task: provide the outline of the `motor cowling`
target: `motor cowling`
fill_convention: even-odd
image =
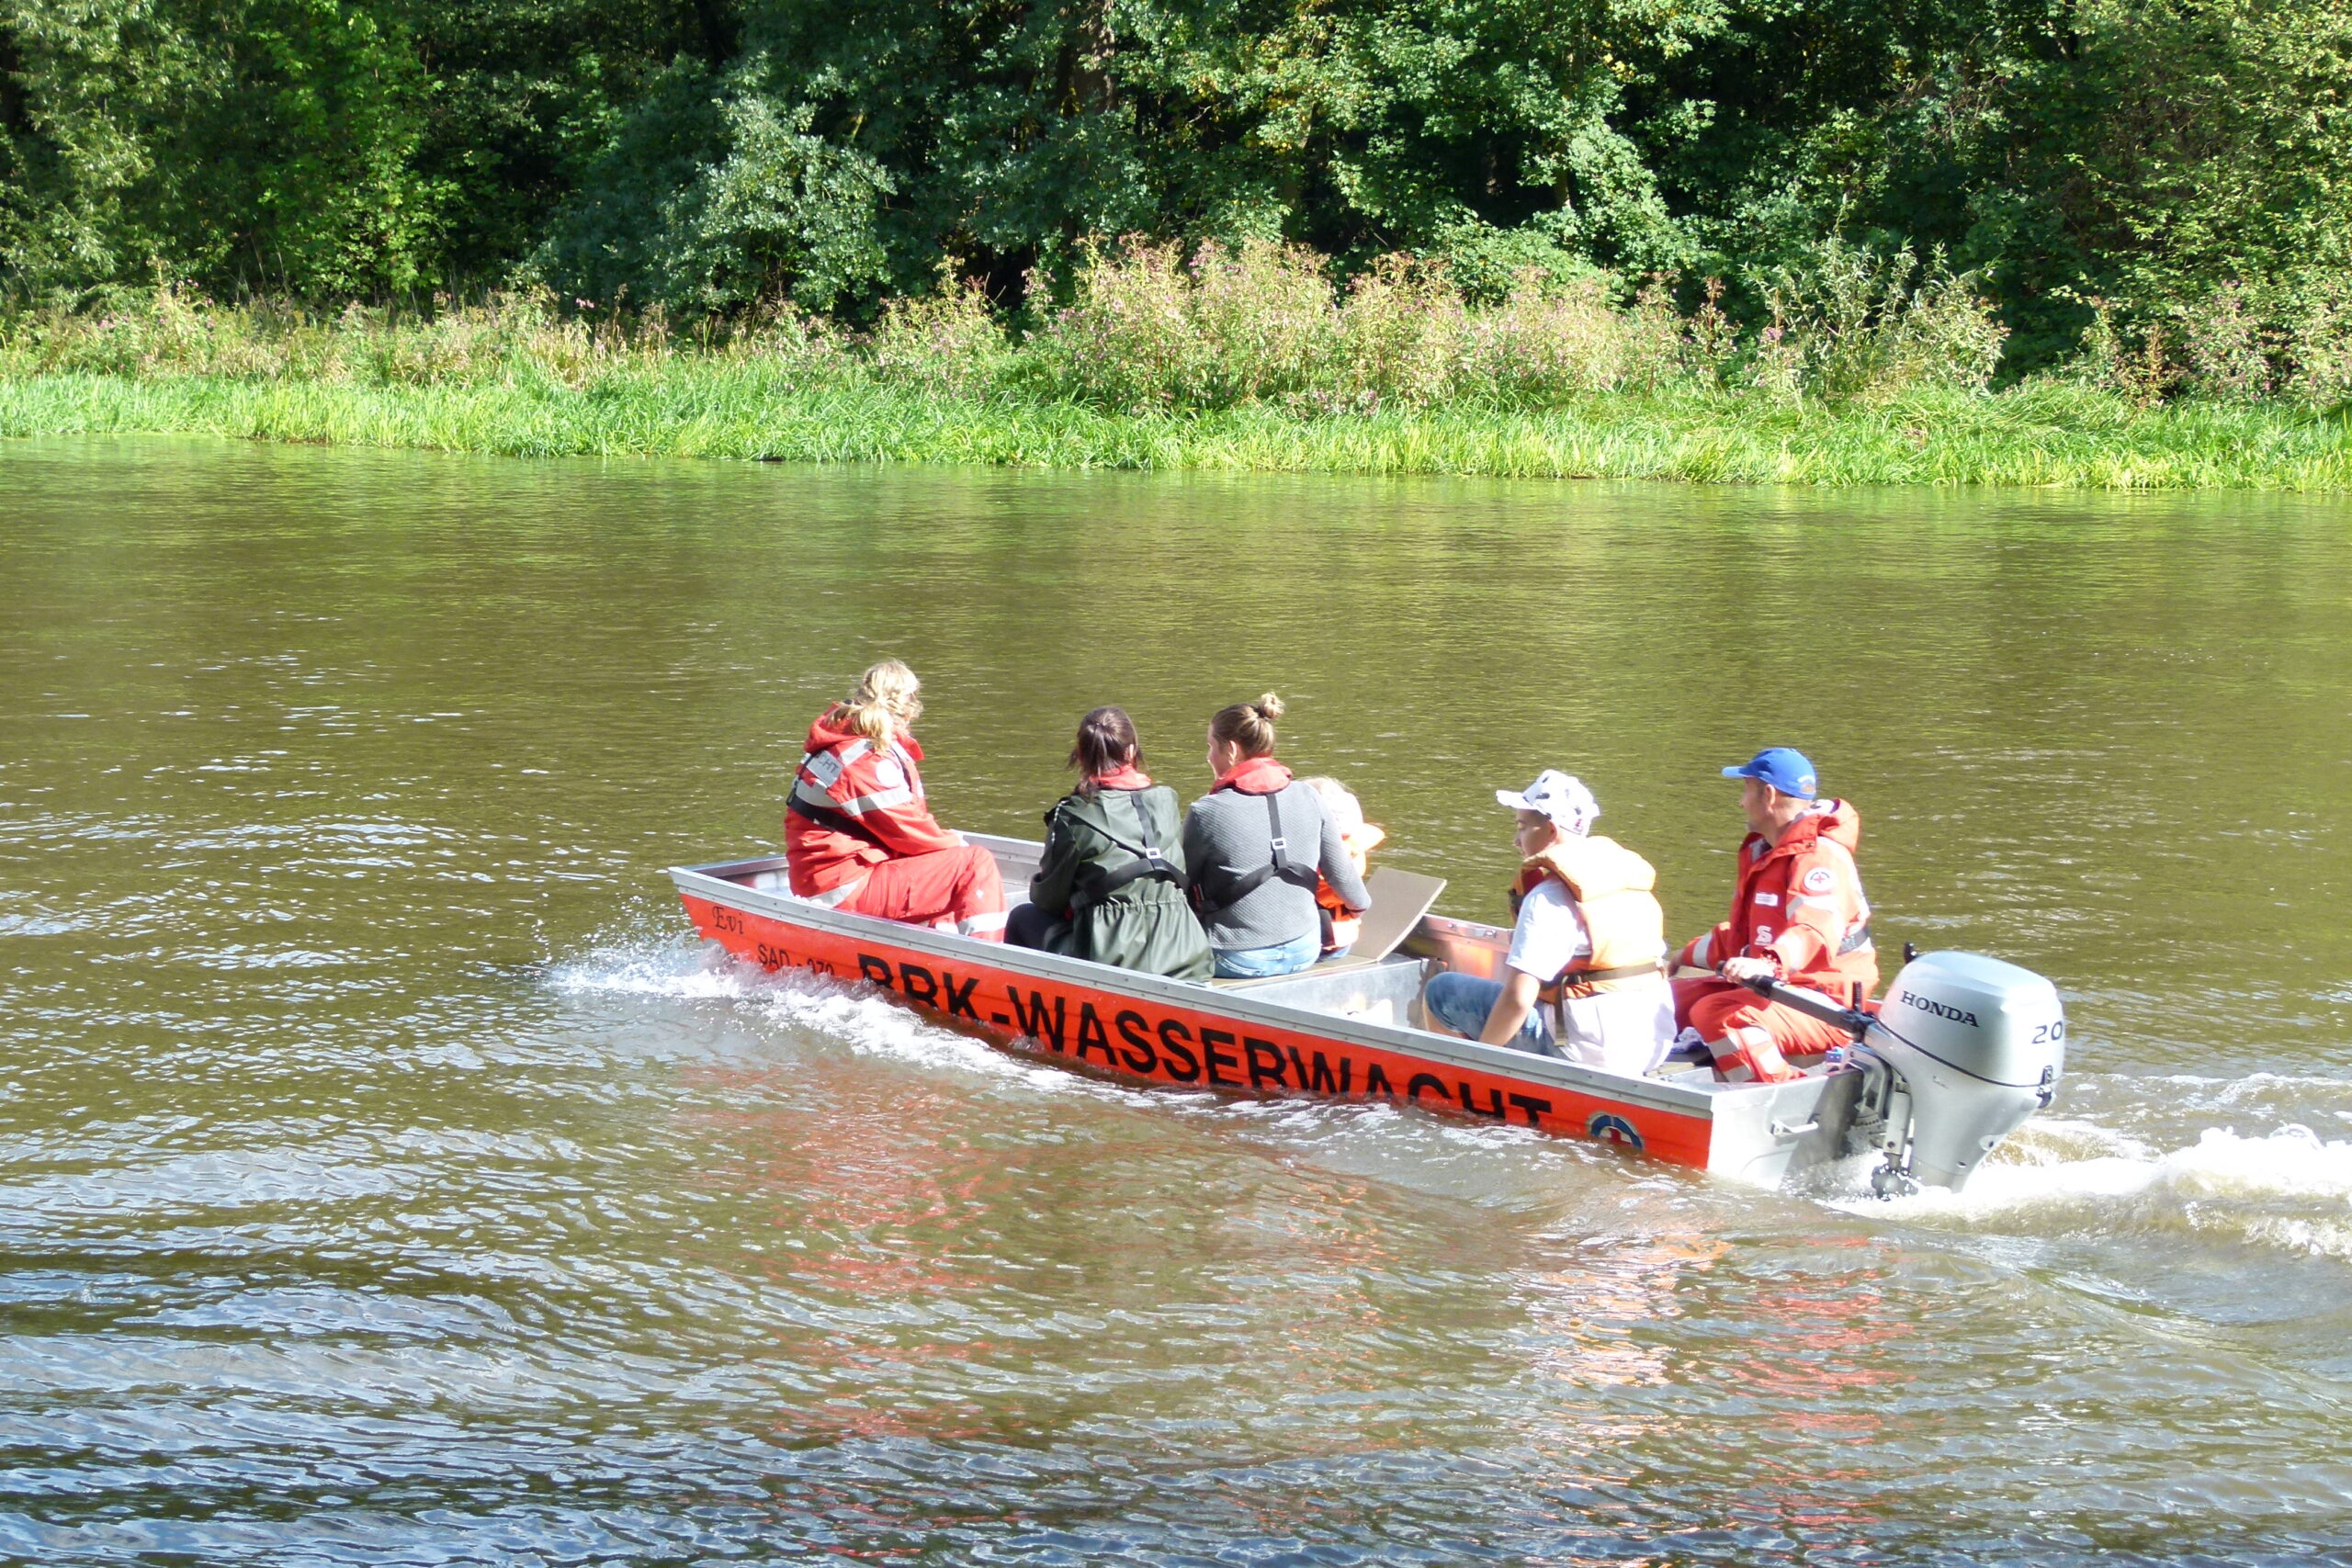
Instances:
[[[1902,1173],[1919,1183],[1960,1189],[2003,1136],[2049,1103],[2063,1072],[2065,1032],[2064,1009],[2052,982],[2018,965],[1974,953],[1943,953],[1917,956],[1898,973],[1864,1039],[1868,1048],[1899,1074],[1910,1101],[1907,1156]]]

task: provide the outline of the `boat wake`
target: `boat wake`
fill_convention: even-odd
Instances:
[[[2255,1136],[2211,1127],[2193,1144],[2166,1151],[2089,1121],[2043,1117],[2019,1129],[1959,1194],[1936,1187],[1903,1199],[1819,1195],[1831,1206],[1864,1218],[1988,1234],[2112,1235],[2120,1232],[2178,1235],[2352,1262],[2352,1139],[2330,1141],[2299,1124]],[[965,1076],[1006,1090],[1211,1113],[1309,1138],[1375,1133],[1366,1112],[1389,1134],[1487,1145],[1522,1143],[1506,1128],[1424,1128],[1385,1109],[1225,1100],[1204,1093],[1130,1089],[1007,1053],[984,1041],[929,1021],[888,996],[825,977],[770,971],[664,931],[629,930],[543,971],[553,990],[571,996],[718,1004],[750,1022],[759,1042],[786,1041]]]
[[[1937,1188],[1894,1200],[1852,1199],[1834,1204],[1853,1213],[1973,1229],[2110,1235],[2120,1230],[2176,1234],[2352,1262],[2352,1140],[2327,1140],[2302,1125],[2288,1125],[2258,1137],[2209,1127],[2195,1144],[2165,1152],[2086,1122],[2042,1118],[2018,1131],[1996,1159],[1984,1165],[1962,1194]]]
[[[544,974],[553,988],[561,993],[629,995],[685,1000],[742,999],[783,983],[755,965],[727,959],[716,950],[667,936],[624,936],[604,942],[581,957],[548,964]]]
[[[545,972],[549,986],[562,994],[729,1002],[761,1021],[762,1031],[846,1048],[857,1055],[935,1069],[947,1068],[1042,1092],[1141,1101],[1138,1092],[1011,1055],[983,1041],[933,1022],[889,998],[834,978],[769,970],[729,955],[713,944],[691,944],[668,935],[627,937],[602,943],[579,958],[548,964]]]

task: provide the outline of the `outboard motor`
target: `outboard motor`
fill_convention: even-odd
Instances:
[[[2052,982],[2015,964],[1975,954],[1945,952],[1914,958],[1897,975],[1862,1043],[1899,1076],[1909,1102],[1907,1136],[1890,1121],[1887,1177],[1958,1190],[2001,1138],[2051,1102],[2064,1066],[2065,1023],[2063,1006]]]
[[[1750,988],[1782,1005],[1847,1029],[1861,1043],[1849,1060],[1865,1075],[1848,1134],[1847,1154],[1858,1156],[1877,1148],[1885,1157],[1871,1180],[1880,1195],[1914,1190],[1922,1183],[1959,1190],[2002,1138],[2051,1101],[2063,1071],[2065,1031],[2063,1005],[2052,982],[2014,964],[1977,954],[1949,953],[1909,957],[1874,1016],[1841,1007],[1815,992],[1768,980],[1747,982]]]

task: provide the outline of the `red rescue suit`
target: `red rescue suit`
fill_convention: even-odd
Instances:
[[[1775,845],[1751,832],[1739,851],[1740,874],[1729,918],[1681,950],[1680,964],[1707,969],[1740,955],[1771,960],[1786,983],[1815,990],[1846,1006],[1874,994],[1879,977],[1868,907],[1854,854],[1860,837],[1859,815],[1848,802],[1824,801],[1789,825]],[[1694,1029],[1710,1046],[1727,1081],[1782,1081],[1797,1076],[1781,1055],[1816,1056],[1851,1038],[1836,1027],[1771,1003],[1731,981],[1705,978],[1675,981],[1677,1024]]]
[[[786,806],[785,840],[792,892],[798,897],[852,913],[947,930],[986,940],[1002,940],[1006,911],[994,855],[942,827],[929,812],[917,765],[923,753],[910,735],[879,743],[832,726],[837,710],[830,710],[811,726]]]

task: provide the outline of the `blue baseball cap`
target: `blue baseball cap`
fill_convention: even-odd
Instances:
[[[1756,778],[1786,795],[1807,800],[1816,799],[1816,776],[1813,763],[1802,753],[1791,748],[1770,748],[1760,751],[1746,764],[1721,770],[1725,778]]]

